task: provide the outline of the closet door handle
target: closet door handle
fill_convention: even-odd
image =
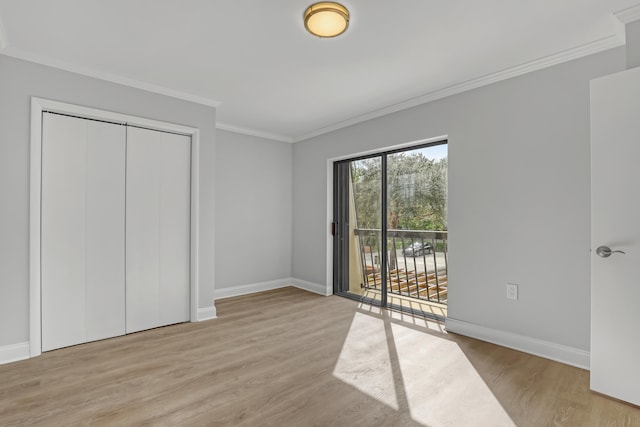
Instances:
[[[619,250],[615,250],[615,251],[606,246],[599,246],[596,250],[596,254],[601,257],[604,258],[610,257],[611,255],[615,253],[626,254],[625,252]]]

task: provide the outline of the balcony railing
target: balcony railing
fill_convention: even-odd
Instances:
[[[387,293],[401,295],[428,301],[447,304],[447,239],[448,235],[446,231],[395,230],[387,230]],[[381,255],[381,229],[355,229],[354,233],[358,243],[362,269],[363,288],[380,290],[382,285],[382,277],[380,273]]]

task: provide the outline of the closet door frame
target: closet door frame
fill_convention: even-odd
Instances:
[[[42,118],[45,111],[88,119],[98,120],[185,135],[191,137],[191,145],[190,232],[190,322],[198,321],[198,296],[199,208],[199,129],[185,126],[102,110],[79,106],[41,98],[31,97],[30,180],[30,213],[29,278],[30,300],[30,357],[36,357],[42,353],[41,320],[41,249],[42,145]]]

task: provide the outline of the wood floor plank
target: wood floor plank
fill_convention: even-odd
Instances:
[[[0,426],[118,425],[251,426],[640,426],[640,409],[590,392],[588,372],[555,362],[472,339],[443,332],[443,325],[397,312],[390,312],[338,297],[323,297],[292,288],[217,301],[218,319],[200,323],[181,324],[48,352],[37,358],[0,366]]]

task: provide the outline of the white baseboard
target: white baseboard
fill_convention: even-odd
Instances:
[[[325,296],[331,295],[333,292],[327,292],[327,288],[323,285],[294,278],[286,278],[270,281],[257,283],[238,286],[226,288],[222,288],[214,290],[214,300],[257,293],[281,288],[291,286],[307,291],[319,294]]]
[[[293,278],[291,279],[293,286],[298,288],[304,290],[326,296],[332,295],[332,291],[330,292],[328,291],[326,286],[324,285]]]
[[[198,308],[197,313],[197,321],[199,322],[208,320],[215,319],[217,318],[216,307],[214,306],[209,306],[211,307]]]
[[[590,353],[587,351],[525,336],[520,335],[505,331],[493,329],[450,318],[446,318],[445,326],[447,331],[467,336],[524,352],[559,362],[587,370],[590,370]]]
[[[4,364],[27,359],[30,358],[30,344],[29,341],[10,345],[0,346],[0,364]]]
[[[214,300],[251,294],[286,287],[292,285],[292,278],[285,278],[287,279],[282,279],[232,287],[216,289],[214,291]]]

